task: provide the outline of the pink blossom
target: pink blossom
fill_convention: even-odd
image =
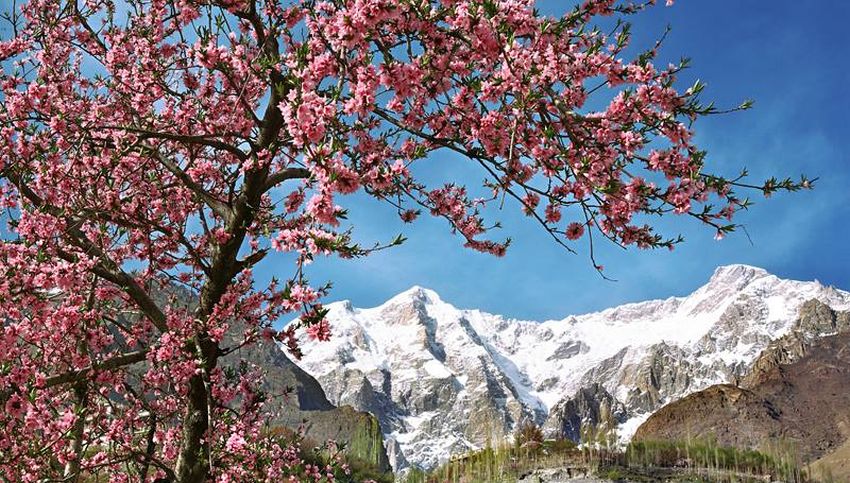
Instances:
[[[568,239],[572,240],[576,240],[582,237],[584,233],[584,225],[574,222],[569,224],[566,230],[566,235]]]
[[[225,447],[228,451],[236,453],[240,453],[245,449],[247,445],[246,441],[242,435],[237,433],[232,433],[227,440]]]
[[[329,323],[324,319],[319,322],[309,326],[307,329],[307,333],[310,338],[315,340],[324,341],[329,340],[331,335]]]
[[[15,393],[6,401],[5,406],[5,410],[8,415],[14,418],[18,418],[22,417],[26,410],[26,401],[19,395]]]

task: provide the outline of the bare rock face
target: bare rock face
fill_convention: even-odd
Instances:
[[[850,294],[818,283],[783,280],[759,268],[735,265],[718,268],[708,283],[686,296],[623,305],[600,312],[566,317],[557,321],[537,322],[509,319],[475,310],[456,309],[432,291],[417,286],[372,309],[357,309],[346,301],[327,305],[333,338],[325,344],[303,339],[305,357],[297,365],[321,383],[332,405],[348,405],[377,415],[395,471],[411,466],[428,469],[448,460],[451,455],[510,439],[520,423],[529,419],[545,429],[549,436],[581,438],[581,427],[594,427],[597,434],[615,426],[620,440],[627,440],[647,417],[664,405],[716,384],[740,382],[756,364],[770,365],[758,356],[772,344],[783,344],[785,352],[797,354],[792,338],[802,330],[807,341],[835,331],[848,320],[844,316],[824,317],[833,311],[850,308]],[[826,309],[805,302],[817,299]],[[775,342],[787,336],[788,343]]]
[[[632,348],[625,349],[614,356],[603,361],[587,372],[581,379],[581,388],[593,387],[595,381],[617,381],[616,387],[620,388],[622,403],[633,411],[646,412],[661,406],[669,395],[687,393],[694,379],[716,369],[708,366],[695,367],[691,362],[691,353],[677,346],[669,345],[665,341],[642,349],[637,355]]]
[[[730,385],[716,385],[689,395],[660,409],[638,428],[634,438],[641,440],[682,440],[698,438],[713,438],[723,445],[769,450],[768,444],[791,443],[807,462],[821,458],[847,445],[850,440],[850,322],[850,312],[837,313],[821,302],[811,300],[801,307],[799,320],[791,332],[771,343],[752,366],[751,370],[742,378],[741,387]]]
[[[660,409],[638,428],[633,440],[685,441],[708,437],[716,438],[720,444],[738,447],[751,447],[758,444],[758,440],[767,433],[775,437],[773,428],[778,427],[779,413],[770,403],[755,393],[735,386],[726,384],[713,386],[685,397]],[[739,428],[732,428],[728,421],[737,421]]]
[[[845,311],[836,313],[827,305],[815,300],[810,300],[801,306],[799,319],[793,330],[784,336],[770,343],[754,363],[750,371],[739,383],[744,387],[756,386],[765,379],[772,376],[775,368],[793,363],[805,356],[809,349],[817,340],[825,335],[837,334],[850,332],[850,312]]]
[[[616,427],[627,419],[627,408],[599,384],[594,384],[578,391],[574,396],[559,403],[550,412],[544,427],[544,432],[557,437],[562,437],[575,441],[579,441],[588,437],[591,432],[595,437],[616,436]]]

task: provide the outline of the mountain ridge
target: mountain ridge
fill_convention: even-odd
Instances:
[[[742,376],[764,347],[790,330],[801,303],[813,298],[836,308],[850,308],[850,294],[815,282],[785,280],[754,266],[737,264],[717,268],[707,283],[689,295],[626,304],[604,310],[540,322],[508,318],[473,309],[457,309],[431,290],[416,285],[375,307],[360,309],[347,300],[326,305],[334,338],[325,344],[303,339],[305,357],[297,365],[320,381],[332,404],[348,404],[376,415],[384,429],[391,462],[397,471],[411,465],[430,468],[446,460],[452,453],[469,450],[509,436],[520,422],[531,419],[553,435],[576,437],[576,425],[617,426],[626,439],[651,412],[680,396]]]

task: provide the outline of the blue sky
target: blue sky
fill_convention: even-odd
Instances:
[[[405,245],[356,261],[318,260],[308,269],[312,282],[334,281],[331,299],[351,299],[355,306],[374,306],[415,284],[435,289],[442,298],[460,307],[473,307],[513,317],[536,319],[560,318],[568,314],[597,310],[624,302],[686,294],[705,282],[718,265],[734,263],[754,264],[786,278],[814,279],[850,290],[850,255],[847,248],[850,231],[850,161],[846,145],[850,138],[850,68],[847,64],[845,24],[850,15],[850,2],[821,0],[816,2],[747,0],[707,1],[679,1],[672,8],[657,7],[632,19],[636,42],[650,45],[669,23],[673,29],[662,52],[663,61],[674,61],[683,56],[691,56],[693,66],[683,83],[698,77],[708,83],[706,97],[728,107],[753,98],[756,106],[750,111],[705,119],[697,123],[697,140],[709,153],[714,170],[732,174],[745,165],[756,179],[771,173],[796,176],[802,173],[821,178],[813,192],[778,195],[768,200],[756,195],[756,204],[736,220],[746,225],[749,239],[742,231],[716,242],[711,231],[682,217],[664,224],[687,238],[674,252],[628,250],[607,246],[598,256],[615,282],[604,280],[594,271],[585,251],[575,255],[563,251],[511,206],[500,213],[504,234],[514,237],[514,244],[504,258],[495,258],[462,249],[460,239],[450,234],[444,221],[423,217],[414,225],[403,225],[391,210],[358,195],[341,201],[349,208],[358,238],[366,243],[402,232],[410,238]],[[454,179],[480,181],[482,175],[461,160],[445,154],[428,167]],[[291,267],[283,257],[269,257],[260,275],[266,276]],[[544,0],[537,3],[544,12],[556,13],[565,3],[561,0]]]

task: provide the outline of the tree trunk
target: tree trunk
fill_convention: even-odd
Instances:
[[[202,375],[196,375],[191,378],[189,386],[187,411],[183,420],[183,427],[182,442],[176,466],[176,483],[200,483],[205,481],[209,470],[209,447],[204,437],[209,427],[208,396]]]
[[[88,389],[85,382],[78,382],[74,388],[74,392],[76,400],[75,409],[77,418],[70,431],[71,440],[69,444],[73,458],[66,463],[63,473],[63,481],[75,483],[80,480],[80,472],[85,425],[87,415]]]
[[[203,483],[208,479],[210,468],[210,458],[209,441],[207,433],[210,425],[210,417],[211,397],[206,381],[210,372],[217,365],[218,349],[215,343],[206,338],[197,337],[195,345],[199,353],[203,354],[203,363],[201,373],[195,375],[190,379],[187,397],[187,409],[183,419],[182,442],[175,470],[175,483]]]

